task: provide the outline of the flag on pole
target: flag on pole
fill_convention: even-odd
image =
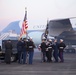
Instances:
[[[47,23],[45,31],[45,35],[44,35],[47,40],[48,32],[48,25],[49,21],[47,19]]]
[[[20,36],[21,38],[23,35],[27,35],[27,27],[28,29],[27,20],[27,11],[25,7],[25,14],[24,19],[22,25]]]

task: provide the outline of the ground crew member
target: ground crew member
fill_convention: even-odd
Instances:
[[[56,62],[58,62],[58,46],[57,39],[54,40],[53,49],[54,49],[53,54],[55,61]]]
[[[32,39],[33,38],[30,38],[27,44],[29,53],[29,64],[32,64],[33,62],[33,58],[35,45]]]
[[[20,63],[21,65],[22,61],[22,46],[23,48],[22,38],[19,38],[17,45],[17,49],[18,57],[18,63]]]
[[[61,61],[59,62],[64,62],[63,52],[65,47],[67,46],[63,43],[63,39],[60,39],[60,42],[58,47],[59,49],[59,57]]]
[[[11,59],[12,49],[13,48],[11,40],[7,40],[5,43],[5,60],[6,64],[10,64],[11,63]]]

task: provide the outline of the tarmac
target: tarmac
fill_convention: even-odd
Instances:
[[[50,63],[46,63],[48,62],[42,63],[41,60],[41,56],[40,52],[35,52],[34,55],[33,64],[32,65],[26,64],[18,64],[17,62],[13,62],[10,64],[6,64],[6,63],[2,61],[0,64],[0,75],[76,75],[76,53],[64,53],[64,61],[65,59],[64,63],[58,63],[60,62],[56,63],[52,62]]]

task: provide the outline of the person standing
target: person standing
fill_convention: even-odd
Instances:
[[[47,49],[46,53],[47,52],[46,54],[47,58],[47,62],[52,62],[52,56],[53,46],[51,38],[50,40],[48,40],[47,47],[46,51]]]
[[[26,65],[28,62],[28,58],[29,54],[28,45],[26,48]],[[26,41],[26,44],[28,44],[28,38]]]
[[[29,53],[29,64],[32,64],[33,62],[33,58],[35,45],[32,39],[33,38],[30,38],[27,44],[28,49]]]
[[[54,49],[53,54],[55,61],[56,62],[58,62],[58,44],[57,39],[54,40],[53,49]]]
[[[26,56],[27,58],[26,54],[27,56],[26,48],[27,50],[27,45],[26,38],[24,38],[23,41],[23,48],[22,52],[23,56],[23,64],[27,63],[26,62]]]
[[[10,39],[6,41],[5,44],[5,62],[6,64],[10,64],[11,63],[11,59],[12,49],[13,48],[11,40]]]
[[[47,47],[44,39],[42,39],[42,42],[40,48],[41,46],[42,58],[42,62],[45,62],[46,61],[45,56],[46,58],[46,49]]]
[[[59,49],[59,54],[60,62],[64,62],[63,52],[65,47],[67,46],[63,43],[63,39],[60,39],[60,42],[58,47]]]
[[[21,65],[22,61],[22,51],[23,47],[22,49],[23,45],[22,38],[19,38],[18,42],[17,43],[17,47],[18,59],[18,63],[20,63]]]

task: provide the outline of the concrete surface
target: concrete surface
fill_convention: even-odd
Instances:
[[[46,63],[41,63],[41,59],[40,52],[35,52],[34,57],[33,64],[32,65],[26,64],[19,64],[16,62],[11,63],[10,65],[6,64],[3,62],[0,63],[0,75],[76,75],[76,54],[74,53],[68,53],[70,54],[66,53],[64,54],[65,62],[63,63],[53,63],[55,62],[51,63],[48,63],[44,62]]]

